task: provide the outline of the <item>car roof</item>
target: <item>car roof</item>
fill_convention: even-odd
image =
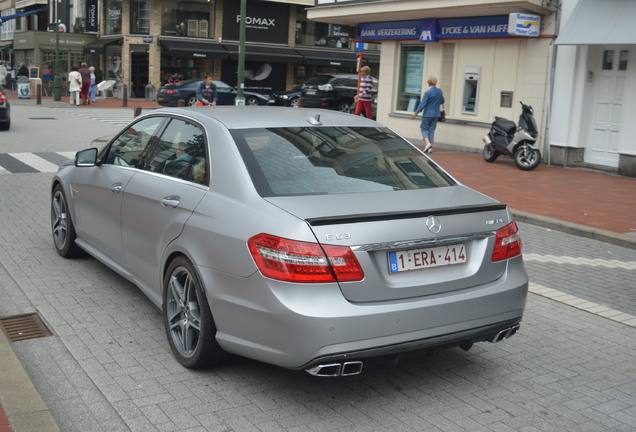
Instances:
[[[177,115],[185,115],[204,123],[210,119],[216,120],[229,129],[264,128],[273,127],[297,127],[330,126],[377,127],[382,127],[383,125],[363,117],[331,110],[319,109],[264,106],[217,106],[215,107],[189,107],[163,108],[151,111],[148,115],[166,114]]]

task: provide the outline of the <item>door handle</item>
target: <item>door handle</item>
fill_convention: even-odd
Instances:
[[[161,204],[165,207],[168,207],[175,208],[179,205],[180,199],[180,197],[176,196],[169,196],[167,197],[166,197],[161,200]]]
[[[112,193],[119,193],[123,189],[123,185],[121,183],[117,183],[110,186],[109,189]]]

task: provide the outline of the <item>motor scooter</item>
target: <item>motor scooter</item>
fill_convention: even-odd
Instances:
[[[518,126],[512,121],[496,116],[489,132],[483,139],[485,145],[482,153],[483,157],[486,162],[494,162],[501,154],[512,158],[519,169],[527,171],[535,169],[541,162],[541,152],[533,145],[538,138],[538,134],[536,122],[533,116],[533,110],[530,105],[526,105],[521,102],[522,108],[522,112],[519,118],[519,122]]]

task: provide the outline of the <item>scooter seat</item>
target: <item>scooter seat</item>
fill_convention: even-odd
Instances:
[[[500,117],[495,117],[495,121],[493,122],[493,126],[497,132],[503,133],[509,136],[513,136],[516,130],[516,126],[514,122]]]

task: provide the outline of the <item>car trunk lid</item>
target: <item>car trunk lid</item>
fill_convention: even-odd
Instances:
[[[491,256],[495,231],[512,221],[505,205],[460,185],[431,189],[374,193],[374,197],[349,194],[267,198],[270,202],[306,221],[320,243],[348,246],[353,250],[365,273],[364,281],[340,283],[343,295],[351,302],[376,302],[400,300],[468,289],[499,279],[505,268],[505,262],[492,263]]]

